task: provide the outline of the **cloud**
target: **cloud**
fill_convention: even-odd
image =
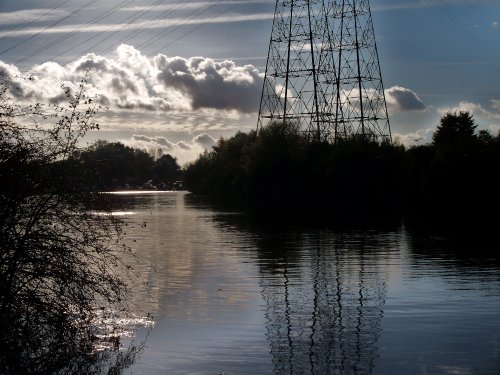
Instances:
[[[17,67],[11,64],[4,63],[3,61],[0,61],[0,76],[4,79],[11,80],[21,76],[21,73]]]
[[[61,84],[76,89],[85,72],[89,70],[88,85],[88,94],[99,94],[98,102],[115,110],[133,111],[184,112],[202,110],[233,111],[241,113],[255,113],[258,109],[258,102],[262,85],[263,75],[251,65],[239,66],[229,60],[217,62],[212,59],[201,57],[195,57],[187,59],[179,57],[168,57],[162,54],[150,59],[132,46],[122,44],[116,50],[114,56],[110,58],[90,53],[64,66],[48,61],[21,73],[17,67],[0,62],[0,69],[9,72],[10,76],[33,75],[35,79],[31,82],[20,82],[22,94],[27,101],[36,101],[60,103],[65,100]]]
[[[451,107],[442,107],[438,108],[438,112],[442,115],[451,112],[451,113],[458,112],[469,112],[474,116],[479,118],[483,120],[494,121],[500,121],[500,113],[496,113],[485,108],[480,104],[468,102],[460,102],[457,106]],[[492,104],[493,108],[500,110],[500,101],[496,100],[492,100]]]
[[[142,142],[141,144],[146,144],[150,147],[156,149],[162,149],[168,151],[170,151],[174,149],[175,145],[174,143],[170,142],[167,138],[159,136],[153,137],[151,137],[143,135],[133,135],[133,138],[132,136],[133,141]]]
[[[231,61],[215,62],[214,60],[201,57],[196,57],[185,59],[179,57],[169,58],[164,55],[158,55],[154,60],[156,66],[159,71],[157,78],[167,87],[174,88],[192,99],[192,109],[209,108],[230,110],[235,109],[247,113],[257,111],[263,80],[263,76],[251,65],[246,65],[242,67],[237,66]]]
[[[214,144],[215,146],[216,140],[209,135],[205,133],[203,133],[198,135],[193,138],[193,142],[199,145],[205,149],[210,149]]]
[[[395,86],[385,90],[386,101],[388,105],[391,105],[403,111],[422,111],[426,109],[426,107],[422,101],[415,92],[409,89],[399,86]]]
[[[178,161],[181,165],[193,160],[201,153],[205,150],[210,148],[215,144],[215,140],[208,134],[203,133],[194,137],[189,141],[183,141],[173,142],[162,136],[133,135],[131,138],[125,139],[120,139],[119,141],[127,146],[143,150],[147,152],[156,158],[167,153],[177,158]]]
[[[499,28],[500,24],[498,21],[493,21],[491,25],[492,27],[492,28],[496,29]]]
[[[498,110],[500,110],[500,100],[494,99],[491,100],[492,107]]]
[[[420,129],[414,132],[402,134],[403,133],[393,133],[393,140],[407,147],[412,146],[426,144],[430,143],[432,140],[432,135],[435,129],[426,129]]]
[[[489,110],[483,107],[481,104],[468,102],[460,102],[457,106],[451,107],[444,107],[438,108],[438,112],[442,115],[449,112],[453,113],[458,112],[468,112],[472,114],[476,122],[481,129],[486,129],[490,131],[494,134],[498,134],[500,129],[500,100],[492,99],[491,104],[492,110]]]

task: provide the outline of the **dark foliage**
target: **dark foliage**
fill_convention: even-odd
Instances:
[[[111,372],[120,367],[136,352],[134,348],[127,354],[118,352],[119,341],[111,341],[97,334],[109,331],[103,323],[125,308],[124,300],[127,290],[125,282],[119,276],[119,270],[125,267],[120,255],[128,249],[121,245],[122,223],[109,214],[111,208],[105,195],[92,192],[90,173],[76,156],[78,139],[88,130],[98,128],[91,120],[98,109],[93,99],[85,96],[84,80],[77,90],[64,87],[69,103],[67,107],[37,105],[26,107],[14,101],[16,86],[8,77],[2,77],[0,87],[0,343],[0,374],[40,373],[99,373],[103,364]],[[96,351],[96,345],[107,345],[111,350]]]
[[[446,113],[442,118],[439,126],[433,135],[433,144],[442,148],[468,148],[473,144],[477,137],[475,133],[477,126],[471,114],[467,112],[460,112],[459,114],[453,113]]]
[[[152,170],[153,176],[153,180],[156,184],[169,181],[175,181],[181,177],[181,171],[180,167],[175,158],[168,154],[165,154],[155,161]]]
[[[272,123],[259,132],[241,133],[227,140],[221,139],[211,151],[204,154],[187,168],[185,174],[187,186],[191,191],[222,199],[245,204],[253,208],[267,209],[271,208],[339,212],[355,212],[385,205],[394,206],[394,202],[401,199],[399,188],[403,182],[403,163],[404,150],[400,147],[357,139],[347,140],[335,145],[324,143],[310,143],[293,123]]]
[[[111,143],[104,141],[98,141],[77,155],[77,159],[84,164],[86,170],[93,172],[94,190],[107,190],[122,189],[128,186],[142,187],[145,182],[153,181],[157,184],[164,183],[171,185],[180,177],[180,168],[175,158],[167,154],[162,156],[155,161],[151,155],[144,151],[126,146],[118,142]]]
[[[467,217],[483,218],[498,205],[495,192],[500,191],[500,184],[497,172],[500,160],[500,135],[495,137],[483,130],[476,134],[476,126],[470,113],[446,114],[436,132],[432,144],[407,148],[395,144],[371,142],[363,139],[342,140],[335,144],[309,142],[293,123],[272,123],[258,132],[240,133],[229,139],[221,139],[211,151],[206,152],[186,169],[185,175],[187,188],[195,193],[207,195],[220,201],[246,206],[253,209],[291,211],[356,218],[365,215],[383,216],[397,214],[410,214],[427,215],[434,218],[460,220]]]
[[[442,117],[441,122],[433,136],[433,157],[426,167],[421,194],[427,203],[426,208],[440,216],[445,215],[454,217],[471,224],[478,222],[482,223],[487,216],[491,217],[498,209],[498,201],[495,197],[500,188],[500,179],[497,171],[500,164],[500,133],[496,138],[484,130],[476,134],[476,125],[471,115],[465,111],[458,114],[447,113]]]

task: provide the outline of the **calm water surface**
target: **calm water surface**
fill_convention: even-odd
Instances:
[[[488,246],[452,240],[446,236],[412,231],[402,225],[381,229],[348,230],[344,229],[288,228],[255,222],[240,214],[217,211],[182,191],[164,193],[119,195],[128,224],[127,239],[138,258],[135,268],[139,277],[135,283],[134,303],[138,314],[151,314],[155,322],[154,329],[138,331],[137,341],[147,338],[145,350],[128,373],[141,374],[315,374],[500,374],[500,262]]]

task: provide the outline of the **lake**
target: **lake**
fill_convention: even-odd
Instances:
[[[142,374],[318,374],[500,374],[500,256],[495,256],[496,248],[488,242],[472,241],[422,229],[411,229],[403,223],[367,226],[359,228],[282,225],[271,218],[261,219],[238,213],[219,210],[185,192],[117,193],[116,198],[124,205],[121,213],[128,224],[126,239],[136,255],[132,303],[137,315],[152,315],[155,327],[138,329],[136,343],[145,340],[145,348],[134,365],[125,373]]]

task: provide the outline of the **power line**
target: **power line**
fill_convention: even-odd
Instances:
[[[206,12],[219,4],[214,3],[210,5],[207,4],[200,9],[196,9],[163,30],[150,40],[137,46],[138,49],[146,48],[154,42],[163,37],[166,32],[172,32],[177,30],[188,23],[184,21],[187,21]],[[120,22],[120,24],[127,23],[123,26],[129,25],[140,17],[147,13],[160,2],[156,2],[136,15],[129,16]],[[165,46],[161,47],[158,51],[173,44],[196,31],[202,27],[208,24],[208,22],[204,22],[176,39]],[[182,3],[181,0],[159,15],[155,20],[173,14]],[[148,28],[148,26],[144,26],[123,38],[115,43],[118,44],[127,41],[136,36]],[[105,38],[86,49],[83,53],[84,54],[104,43],[121,30],[116,30]],[[217,17],[229,11],[239,4],[234,4],[218,14]],[[55,57],[58,57],[67,52],[77,47],[75,45],[69,49],[60,53]],[[114,26],[112,26],[103,31],[106,32]],[[65,64],[67,64],[75,59],[66,62]],[[92,38],[92,39],[98,36],[97,35]]]
[[[71,47],[64,50],[58,54],[53,57],[55,59],[77,48],[81,47],[81,44],[76,44]],[[87,43],[103,35],[101,34],[103,33],[97,33],[84,41],[82,44],[85,43]],[[136,0],[128,0],[127,4],[123,5],[125,6]],[[114,26],[110,26],[105,30],[103,31],[105,32],[111,29]]]
[[[123,1],[100,15],[92,19],[85,24],[80,27],[75,29],[43,47],[15,61],[16,64],[25,61],[30,58],[35,56],[47,50],[65,40],[69,38],[78,32],[86,28],[87,26],[95,24],[110,15],[116,12],[116,11],[133,2],[135,0],[123,0]]]
[[[130,4],[135,0],[124,0],[110,9],[79,27],[74,29],[52,42],[15,61],[16,64],[27,60],[55,46],[91,25],[95,24],[110,15],[115,13],[120,9]],[[100,46],[119,32],[159,5],[164,0],[157,0],[146,8],[123,19],[117,24],[111,25],[101,32],[87,39],[84,44],[101,36],[114,28],[115,30],[105,37],[87,48],[82,54],[83,55]],[[219,4],[217,3],[205,3],[201,8],[195,9],[176,21],[176,22],[160,31],[151,39],[138,45],[139,49],[145,48],[162,38],[168,32],[173,32],[188,24],[190,20],[207,12]],[[53,23],[29,38],[2,52],[3,53],[7,52],[55,26],[71,16],[75,15],[84,8],[94,4],[98,0],[91,0],[86,4],[65,17]],[[156,53],[161,50],[168,47],[191,34],[210,23],[211,22],[203,22],[192,29],[152,52]],[[154,21],[156,21],[175,13],[183,2],[178,1],[160,14]],[[130,40],[149,28],[148,24],[118,40],[118,44]],[[81,46],[81,44],[77,44],[65,49],[52,58],[57,58]],[[217,18],[228,12],[240,3],[234,3],[216,15]],[[54,7],[61,6],[70,0],[64,0]],[[68,64],[77,58],[73,58],[63,64]],[[116,27],[122,25],[119,29]]]
[[[84,55],[94,48],[100,45],[104,42],[108,40],[113,36],[120,31],[127,25],[129,25],[151,9],[157,6],[163,0],[158,0],[152,4],[147,8],[143,10],[137,14],[133,14],[127,17],[121,21],[118,25],[123,25],[120,29],[114,31],[106,37],[88,48],[81,54]],[[112,25],[102,32],[104,33],[110,30],[117,25]],[[66,65],[75,60],[75,57],[63,63]]]
[[[184,17],[179,20],[172,25],[169,26],[156,35],[155,37],[146,42],[139,45],[138,48],[146,48],[159,39],[163,37],[163,34],[170,31],[171,32],[176,30],[185,25],[188,22],[182,22],[185,21],[190,20],[199,15],[211,9],[217,5],[216,3],[213,4],[208,6],[208,5],[196,10],[189,13]]]
[[[469,46],[475,49],[479,53],[475,56],[478,58],[484,63],[491,65],[496,72],[500,73],[500,67],[496,64],[491,63],[492,54],[473,38],[472,33],[464,31],[465,25],[461,18],[457,15],[456,8],[446,0],[437,0],[438,7],[432,7],[436,2],[428,0],[417,0],[423,6],[421,7],[434,14],[435,17],[439,18],[448,29],[453,33],[457,35],[460,35],[462,40],[467,42]],[[470,18],[469,13],[466,18]],[[424,4],[427,2],[428,5]]]
[[[46,11],[41,13],[37,17],[30,21],[24,23],[13,29],[2,37],[0,38],[0,42],[4,40],[17,31],[18,31],[34,23],[44,16],[56,10],[62,6],[70,0],[64,0],[55,5],[54,7],[46,9]]]
[[[162,18],[164,18],[174,13],[179,6],[184,3],[182,0],[176,3],[169,8],[165,11],[160,14],[155,20],[156,21]],[[148,27],[146,26],[134,32],[130,35],[123,38],[119,40],[116,44],[126,43],[126,42],[135,37],[144,31],[148,29]]]
[[[194,32],[209,24],[209,22],[205,22],[201,24],[200,24],[188,32],[184,34],[158,49],[152,52],[153,55],[159,52],[160,50],[165,49],[176,43]],[[234,4],[218,14],[215,18],[222,16],[223,14],[227,13],[239,4]]]
[[[161,13],[158,17],[156,17],[155,21],[165,17],[174,13],[180,5],[184,3],[182,0],[174,4],[165,11]],[[130,34],[119,40],[114,44],[118,45],[127,41],[135,37],[144,31],[148,29],[148,26],[144,26]],[[98,46],[107,40],[111,38],[112,35],[103,39],[86,50],[84,54],[88,52],[93,48]],[[139,16],[142,16],[152,10],[155,6],[159,5],[156,3],[145,9],[143,9]],[[134,18],[126,24],[130,24],[138,18],[137,15],[133,14],[120,22],[121,24],[130,19]],[[64,54],[80,46],[74,46],[64,51],[63,51],[54,57],[55,58],[59,57]],[[87,40],[85,43],[90,41],[102,35],[97,34]],[[109,31],[113,26],[111,26],[103,32]],[[67,61],[66,64],[70,62],[72,61]]]
[[[46,31],[59,24],[65,20],[77,14],[83,9],[92,5],[98,1],[99,0],[92,0],[87,3],[76,10],[55,22],[46,27],[40,31],[32,35],[28,38],[0,52],[0,56],[1,55],[12,50],[21,45],[32,39]]]

